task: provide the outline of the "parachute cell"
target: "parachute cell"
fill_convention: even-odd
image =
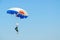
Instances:
[[[21,19],[29,17],[28,16],[28,15],[26,11],[20,8],[11,8],[7,10],[8,15],[9,14],[13,14],[11,15],[15,14],[17,16],[15,17],[20,17]]]

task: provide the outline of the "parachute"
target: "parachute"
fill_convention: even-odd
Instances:
[[[14,15],[15,13],[16,17],[19,17],[21,19],[27,18],[28,16],[27,12],[24,10],[20,8],[9,8],[7,11],[8,14]],[[20,23],[16,23],[15,31],[16,30],[18,33],[18,24]]]
[[[13,14],[11,15],[15,14],[17,16],[15,17],[20,17],[21,19],[29,17],[28,16],[28,15],[26,11],[20,8],[11,8],[7,10],[8,15],[9,14]]]

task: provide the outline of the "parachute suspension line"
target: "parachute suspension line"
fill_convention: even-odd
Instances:
[[[19,26],[18,17],[16,17],[16,26]]]

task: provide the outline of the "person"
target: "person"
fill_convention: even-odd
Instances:
[[[19,23],[16,23],[15,31],[16,30],[18,33],[18,27]]]

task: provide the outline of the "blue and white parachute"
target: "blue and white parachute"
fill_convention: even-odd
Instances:
[[[20,17],[21,19],[29,17],[28,16],[28,15],[26,11],[20,8],[11,8],[7,10],[8,15],[9,14],[13,14],[11,15],[15,14],[17,16],[15,17]]]

